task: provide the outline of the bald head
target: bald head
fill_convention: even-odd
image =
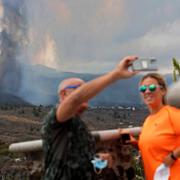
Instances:
[[[64,90],[69,87],[70,88],[71,88],[81,85],[85,83],[82,79],[78,78],[69,78],[65,79],[62,81],[61,82],[59,85],[58,90],[58,95],[60,95],[60,93],[63,89]]]
[[[69,95],[76,89],[80,86],[86,83],[83,80],[79,78],[68,78],[64,80],[59,84],[58,91],[58,93],[59,99],[61,103],[66,99],[68,99]],[[81,102],[83,103],[79,104],[76,110],[75,114],[79,115],[84,112],[87,108],[88,107],[88,103],[86,102]],[[68,108],[67,106],[66,108]]]

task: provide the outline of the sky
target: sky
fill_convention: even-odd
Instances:
[[[28,63],[35,64],[41,64],[62,71],[66,71],[84,73],[92,73],[97,74],[106,72],[112,70],[124,56],[131,55],[136,55],[140,57],[155,57],[158,61],[159,71],[163,73],[172,72],[172,57],[180,59],[180,8],[179,0],[175,0],[171,1],[167,0],[140,0],[136,1],[128,0],[37,0],[26,0],[28,31],[28,42],[26,46],[25,56]]]

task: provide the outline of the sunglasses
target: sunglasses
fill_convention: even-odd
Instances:
[[[147,91],[145,90],[149,89],[150,92],[154,92],[158,87],[162,87],[163,86],[152,84],[148,86],[147,85],[143,85],[139,87],[139,91],[143,93]]]
[[[76,85],[70,85],[65,87],[64,90],[69,89],[75,89],[81,86],[80,84]]]

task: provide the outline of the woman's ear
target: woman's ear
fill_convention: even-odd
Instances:
[[[163,89],[161,89],[163,97],[164,96],[167,94],[167,90]]]

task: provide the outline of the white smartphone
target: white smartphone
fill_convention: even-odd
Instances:
[[[137,60],[133,62],[132,66],[132,70],[143,71],[157,71],[158,69],[157,63],[157,59],[153,58],[141,58],[137,59]]]

